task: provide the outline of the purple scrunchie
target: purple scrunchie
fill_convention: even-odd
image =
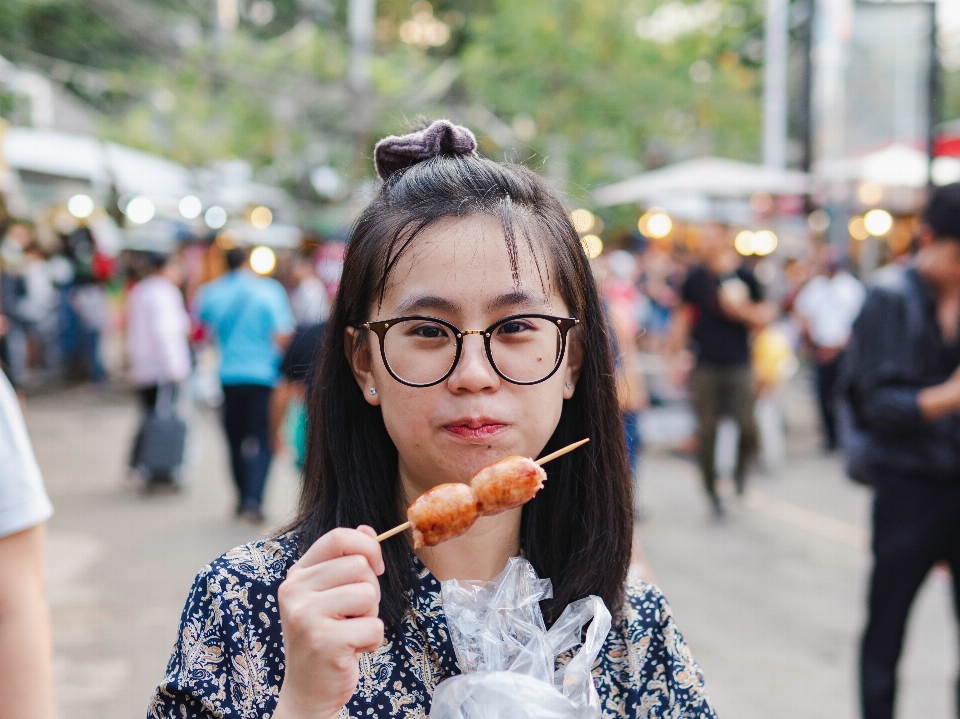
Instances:
[[[437,120],[422,130],[401,136],[389,136],[377,142],[374,152],[375,168],[381,179],[386,180],[392,173],[441,154],[452,154],[470,156],[476,156],[477,143],[474,134],[467,128],[453,124],[448,120]]]

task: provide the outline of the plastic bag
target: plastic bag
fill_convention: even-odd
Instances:
[[[600,703],[591,675],[591,669],[610,628],[611,617],[602,600],[594,595],[568,605],[550,631],[546,630],[538,601],[552,597],[551,581],[539,579],[531,564],[522,558],[512,558],[499,576],[488,582],[461,582],[453,579],[441,583],[441,591],[447,623],[462,674],[441,682],[435,690],[429,719],[595,719],[600,716]],[[582,647],[564,667],[555,670],[557,656],[580,644],[584,626],[590,621]]]

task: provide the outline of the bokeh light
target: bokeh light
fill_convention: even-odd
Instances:
[[[863,226],[870,235],[879,236],[885,235],[889,232],[893,225],[893,219],[888,211],[880,209],[875,209],[866,213],[863,218]]]
[[[759,256],[765,256],[770,254],[776,249],[778,242],[776,234],[769,230],[762,230],[753,234],[752,241],[752,245],[753,253]]]
[[[754,233],[748,230],[743,230],[736,235],[734,242],[734,247],[739,254],[746,256],[753,254],[753,243]]]
[[[856,240],[861,241],[866,239],[870,234],[866,229],[864,222],[864,218],[861,216],[855,216],[848,222],[848,233]]]
[[[137,224],[143,224],[148,222],[155,216],[155,205],[149,198],[142,196],[136,196],[129,201],[125,208],[124,213],[129,220]]]
[[[204,216],[204,220],[208,227],[212,229],[218,229],[226,223],[227,219],[227,214],[223,207],[216,205],[209,207]]]
[[[202,210],[202,204],[198,197],[191,195],[187,195],[180,200],[178,207],[180,214],[187,219],[194,219],[199,216]]]
[[[590,260],[600,256],[603,250],[603,242],[599,236],[591,234],[587,234],[580,240],[585,253]]]
[[[69,198],[67,205],[68,212],[74,217],[80,219],[84,219],[90,216],[93,212],[95,208],[94,200],[89,196],[85,194],[76,194]]]
[[[267,206],[258,206],[251,211],[249,220],[255,229],[265,229],[271,225],[273,218],[273,213]]]
[[[669,235],[673,227],[672,219],[664,211],[656,209],[651,209],[641,217],[638,223],[638,228],[641,233],[646,236],[655,239],[661,239]]]
[[[595,222],[595,215],[589,210],[584,208],[580,208],[570,212],[570,219],[576,231],[581,234],[589,232],[592,229]]]
[[[276,256],[271,248],[264,246],[258,246],[251,251],[249,260],[251,269],[255,272],[261,275],[266,275],[273,271],[276,265]]]

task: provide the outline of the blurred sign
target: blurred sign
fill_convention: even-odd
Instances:
[[[856,155],[894,143],[899,143],[925,149],[929,123],[928,115],[930,51],[932,13],[927,3],[856,3],[853,12],[846,86],[846,156]]]

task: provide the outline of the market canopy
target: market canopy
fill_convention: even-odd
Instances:
[[[810,176],[806,173],[716,157],[707,157],[689,160],[654,170],[598,188],[594,194],[597,204],[603,206],[658,200],[668,195],[698,195],[720,198],[745,198],[759,192],[780,196],[807,194],[810,190]]]

